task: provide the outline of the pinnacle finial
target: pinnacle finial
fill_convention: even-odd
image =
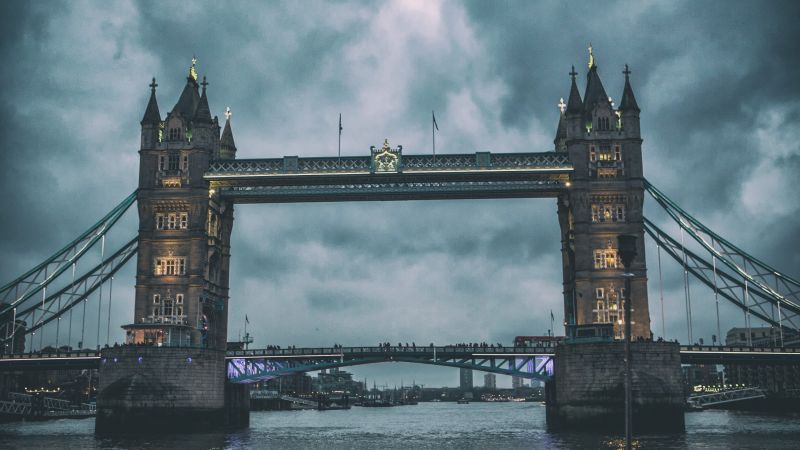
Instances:
[[[571,72],[569,74],[571,77],[573,81],[574,81],[577,74],[577,71],[576,73],[575,68],[573,64]]]
[[[589,69],[590,69],[595,66],[595,64],[593,52],[593,47],[591,43],[590,43],[588,48],[589,56],[589,60],[588,65]]]
[[[151,89],[152,94],[155,94],[156,88],[158,85],[156,82],[155,76],[154,78],[153,76],[151,84],[148,86],[152,88]]]
[[[202,83],[200,83],[202,87],[202,95],[206,96],[206,88],[208,84],[206,80],[206,76],[204,76],[203,79]]]
[[[625,68],[623,72],[622,72],[625,76],[626,80],[628,80],[628,78],[631,72],[629,69],[629,68],[628,64],[625,64]]]
[[[198,79],[198,77],[196,69],[197,58],[193,55],[191,62],[192,61],[189,71],[189,76],[196,82]]]
[[[229,121],[232,115],[232,113],[230,107],[226,107],[226,110],[224,114],[227,120]]]
[[[561,114],[564,114],[567,106],[565,102],[564,101],[563,97],[559,99],[561,100],[560,101],[557,106],[559,107]]]

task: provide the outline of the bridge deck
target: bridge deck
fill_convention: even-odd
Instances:
[[[553,347],[459,347],[452,346],[418,347],[404,347],[392,346],[388,348],[372,346],[338,348],[326,347],[283,349],[258,349],[231,351],[226,352],[226,359],[260,359],[288,361],[294,359],[311,360],[315,359],[370,358],[390,357],[395,358],[483,359],[495,357],[508,357],[553,356],[555,352]],[[800,364],[800,348],[740,347],[708,346],[680,346],[681,362],[685,364]],[[102,361],[102,351],[78,351],[77,352],[9,354],[0,355],[0,371],[98,368]]]

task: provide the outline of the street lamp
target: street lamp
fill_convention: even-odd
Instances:
[[[631,336],[631,295],[630,280],[633,275],[631,272],[631,265],[636,255],[636,236],[630,235],[618,235],[618,253],[622,263],[626,271],[623,275],[625,279],[625,288],[626,296],[624,308],[624,314],[625,320],[624,328],[625,378],[625,419],[626,449],[631,449],[632,431],[631,364],[630,362],[631,356],[630,346]]]

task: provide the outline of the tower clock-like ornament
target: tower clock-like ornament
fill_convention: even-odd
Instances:
[[[381,149],[377,149],[373,145],[370,149],[372,158],[371,164],[373,173],[379,173],[383,172],[396,173],[400,172],[402,152],[402,146],[398,145],[396,149],[392,149],[389,144],[387,138],[385,141]]]

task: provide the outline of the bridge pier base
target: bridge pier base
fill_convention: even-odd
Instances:
[[[554,360],[554,379],[546,384],[546,407],[548,427],[552,429],[587,429],[616,432],[624,432],[624,342],[608,342],[604,343],[576,343],[562,344],[557,347]],[[634,342],[631,344],[633,421],[633,432],[679,432],[684,430],[684,396],[681,373],[679,345],[674,343]]]
[[[225,351],[190,348],[162,348],[147,346],[126,346],[102,351],[97,402],[96,434],[108,434],[177,432],[190,432],[228,427],[248,426],[249,422],[249,390],[247,386],[226,386]]]

